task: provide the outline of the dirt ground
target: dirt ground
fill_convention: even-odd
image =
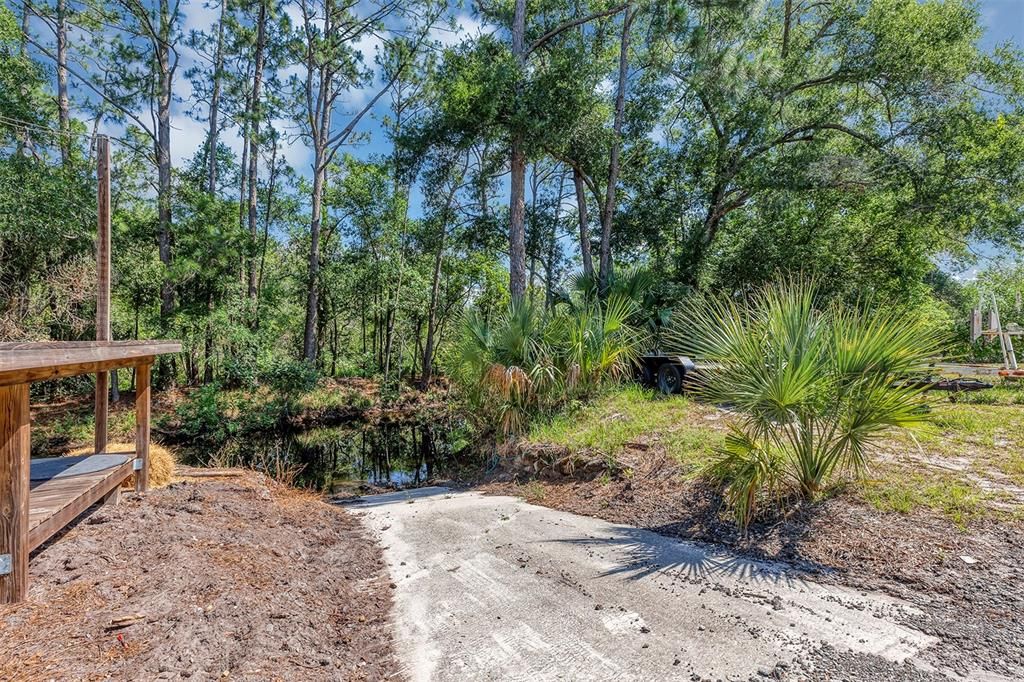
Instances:
[[[37,551],[31,559],[29,600],[19,605],[0,606],[0,680],[186,679],[317,680],[378,680],[395,674],[390,622],[391,588],[379,549],[350,514],[308,494],[284,488],[254,473],[225,477],[188,478],[142,496],[126,495],[118,506],[101,508]]]
[[[492,493],[521,495],[533,503],[648,529],[664,535],[725,545],[753,557],[792,562],[814,574],[815,579],[886,592],[918,606],[924,614],[910,618],[907,624],[941,639],[928,653],[937,669],[950,671],[972,680],[994,672],[997,676],[984,679],[1024,679],[1024,525],[1019,522],[983,520],[961,529],[942,517],[922,512],[909,514],[883,513],[842,492],[771,523],[753,526],[746,537],[741,535],[723,509],[721,498],[700,481],[684,480],[676,464],[660,453],[639,451],[631,460],[631,475],[615,477],[555,476],[535,479],[506,473],[482,486]],[[850,676],[852,670],[837,652],[819,651],[818,670],[834,671],[839,679],[888,679],[883,672]]]

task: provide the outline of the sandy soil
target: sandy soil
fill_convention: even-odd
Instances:
[[[180,679],[337,680],[383,679],[395,673],[390,622],[391,588],[379,549],[350,514],[307,494],[280,487],[257,475],[248,473],[234,477],[187,479],[139,498],[128,494],[118,506],[99,509],[32,556],[29,601],[0,608],[0,680]]]
[[[938,639],[897,622],[918,610],[888,596],[808,580],[803,572],[784,563],[751,561],[725,550],[523,502],[520,498],[428,487],[361,498],[352,507],[380,539],[395,587],[396,648],[407,678],[415,682],[478,680],[631,680],[641,681],[748,680],[921,680],[949,682],[918,657]],[[847,658],[827,668],[821,664],[824,650],[842,652]],[[855,661],[872,676],[854,676]]]
[[[507,473],[482,486],[495,494],[519,494],[533,503],[648,529],[664,535],[724,545],[754,558],[789,561],[811,572],[819,580],[883,591],[914,604],[921,611],[905,623],[941,640],[926,653],[937,667],[968,679],[1024,679],[1024,523],[983,521],[962,529],[941,518],[925,513],[910,514],[882,513],[842,494],[798,510],[787,518],[753,526],[747,536],[741,536],[723,510],[721,499],[704,484],[683,480],[677,467],[659,452],[636,453],[631,475],[608,478],[554,476],[533,481]],[[825,649],[819,653],[818,669],[833,670],[840,676],[852,671],[839,653]],[[875,679],[887,678],[880,669]],[[853,679],[869,679],[858,674]]]

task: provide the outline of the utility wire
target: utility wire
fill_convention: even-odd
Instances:
[[[44,133],[58,137],[89,139],[91,147],[94,143],[94,138],[102,133],[80,132],[69,129],[64,131],[36,123],[22,120],[0,114],[0,123],[12,127]],[[147,156],[152,156],[154,151],[145,149],[127,138],[107,134],[103,134],[109,139],[117,142],[131,149],[137,153]]]

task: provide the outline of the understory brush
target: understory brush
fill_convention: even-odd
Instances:
[[[295,361],[276,361],[258,373],[258,385],[243,388],[229,389],[218,383],[204,385],[189,393],[185,399],[176,405],[172,414],[166,415],[161,419],[161,426],[173,432],[177,437],[199,444],[218,446],[237,435],[274,429],[292,416],[305,411],[326,411],[350,408],[363,409],[372,405],[372,400],[358,391],[339,386],[325,380],[321,381],[315,369],[306,363]]]
[[[612,296],[603,301],[579,300],[554,312],[543,312],[527,302],[514,304],[496,319],[490,320],[473,311],[464,320],[460,359],[459,376],[470,413],[485,430],[493,429],[501,439],[522,435],[536,416],[552,414],[573,401],[583,399],[605,386],[629,376],[646,336],[628,321],[637,311],[635,302],[626,296]]]

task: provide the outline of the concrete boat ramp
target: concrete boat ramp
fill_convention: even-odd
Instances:
[[[518,499],[431,487],[363,498],[348,506],[379,537],[395,586],[396,650],[409,680],[642,680],[861,679],[857,676],[822,668],[820,650],[858,656],[858,668],[878,662],[879,679],[932,679],[936,674],[918,655],[937,640],[900,623],[913,607],[886,596],[811,582],[786,565],[751,561],[726,552],[664,537],[652,532],[532,505]]]

